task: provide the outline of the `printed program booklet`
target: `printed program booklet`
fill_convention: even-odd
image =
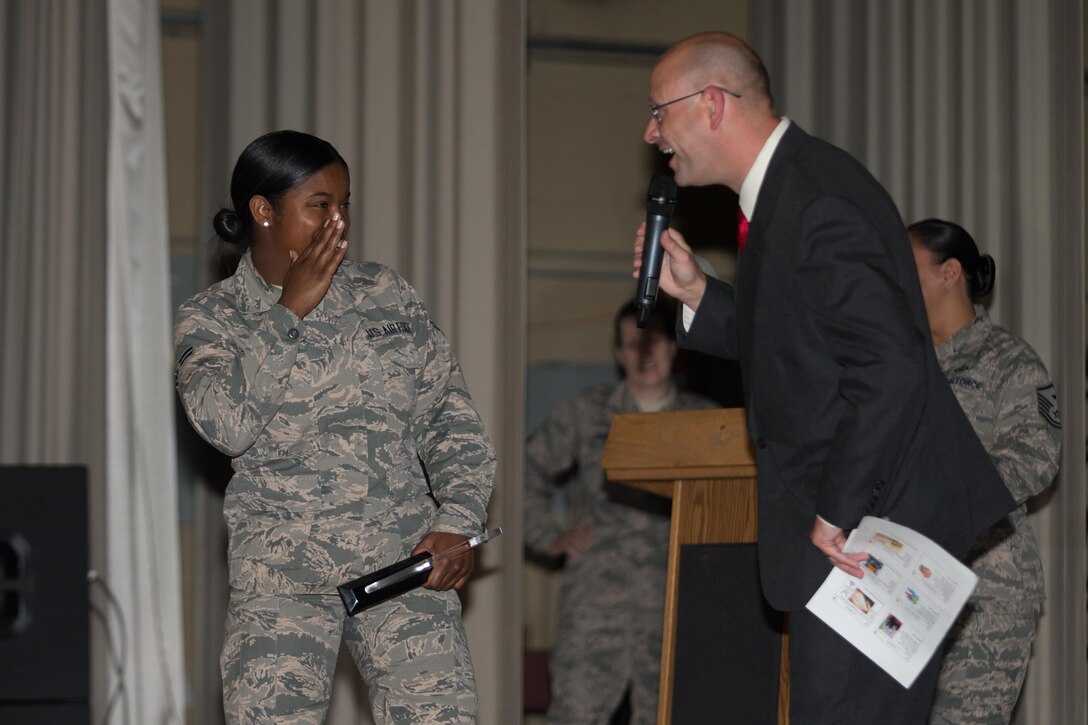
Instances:
[[[905,687],[909,687],[937,650],[977,583],[977,576],[966,566],[928,538],[906,527],[880,518],[866,517],[850,535],[844,548],[846,552],[867,551],[868,558],[859,563],[865,575],[858,580],[835,567],[807,604],[807,608],[887,672]]]

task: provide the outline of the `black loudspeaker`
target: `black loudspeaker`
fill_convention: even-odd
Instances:
[[[89,720],[89,620],[87,495],[86,470],[81,467],[0,467],[0,674],[0,723],[86,724]]]
[[[781,637],[784,626],[782,616],[768,605],[762,595],[755,544],[715,544],[711,545],[684,545],[681,549],[672,713],[672,722],[677,725],[702,725],[725,722],[753,725],[775,725],[777,716]]]

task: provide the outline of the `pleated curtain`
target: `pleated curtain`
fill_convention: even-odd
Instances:
[[[185,689],[182,673],[177,491],[172,412],[164,161],[159,58],[158,3],[151,0],[14,0],[0,4],[0,83],[4,104],[0,133],[0,464],[81,465],[88,467],[92,614],[91,704],[94,723],[182,723]],[[50,490],[38,493],[50,505]]]

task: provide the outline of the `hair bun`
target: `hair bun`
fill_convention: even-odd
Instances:
[[[990,254],[980,254],[975,272],[972,286],[974,291],[973,298],[976,300],[986,296],[993,288],[995,279],[996,265],[994,260]]]
[[[228,209],[222,209],[213,217],[213,226],[219,238],[228,243],[233,244],[238,244],[242,241],[244,234],[244,223],[242,219],[234,210]]]

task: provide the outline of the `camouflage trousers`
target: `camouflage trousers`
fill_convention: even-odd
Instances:
[[[949,633],[945,651],[940,667],[937,691],[930,715],[930,723],[944,725],[1004,725],[1009,722],[1025,676],[1040,607],[1039,601],[986,601],[979,604],[969,603]]]
[[[652,725],[656,722],[661,649],[661,635],[660,626],[653,632],[640,631],[623,617],[606,625],[598,622],[596,626],[579,626],[560,633],[549,661],[552,698],[546,717],[548,725],[607,725],[630,685],[631,725]]]
[[[375,723],[475,724],[476,700],[474,676],[456,593],[417,589],[348,618],[337,595],[271,595],[231,591],[221,664],[226,720],[231,724],[273,723],[299,725],[322,724],[329,705],[333,674],[342,637],[367,685]]]

